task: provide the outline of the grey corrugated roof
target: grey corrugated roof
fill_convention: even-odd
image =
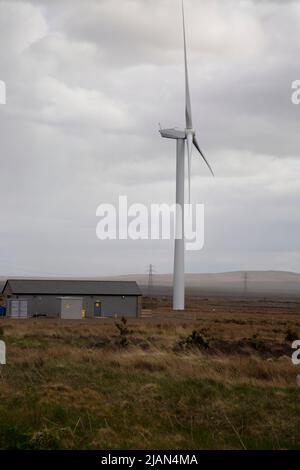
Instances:
[[[72,295],[141,295],[141,292],[136,282],[130,281],[114,281],[64,280],[47,280],[9,279],[7,282],[13,294],[25,294]]]

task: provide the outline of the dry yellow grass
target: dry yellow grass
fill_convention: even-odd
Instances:
[[[19,321],[4,319],[0,320],[0,330],[7,344],[7,365],[0,369],[0,447],[5,448],[102,448],[158,448],[188,449],[193,448],[235,448],[299,448],[300,398],[295,380],[300,368],[292,364],[290,344],[286,340],[287,330],[300,331],[300,318],[297,304],[272,304],[259,313],[259,304],[224,300],[207,300],[193,304],[182,316],[169,311],[167,305],[159,305],[151,319],[144,320],[134,319],[129,321],[129,347],[121,348],[119,334],[112,320],[84,321],[80,322],[37,319]],[[178,342],[189,336],[193,330],[201,330],[209,341],[209,349],[179,349]]]

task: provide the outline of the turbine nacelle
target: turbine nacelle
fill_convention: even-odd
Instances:
[[[160,133],[163,138],[174,139],[186,139],[186,132],[185,130],[181,130],[174,128],[170,128],[172,129],[160,129]]]
[[[163,138],[176,139],[185,139],[183,140],[190,138],[187,136],[192,136],[193,140],[196,134],[196,133],[194,129],[187,129],[181,130],[176,128],[164,129],[160,128],[159,132]]]

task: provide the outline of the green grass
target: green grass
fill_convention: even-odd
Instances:
[[[153,337],[154,344],[146,352],[136,346],[122,348],[114,345],[115,329],[111,326],[111,346],[94,347],[96,335],[92,339],[87,332],[83,336],[79,325],[73,330],[64,333],[66,337],[47,334],[46,330],[41,333],[37,322],[30,333],[17,330],[18,326],[4,334],[7,345],[8,356],[7,365],[0,370],[0,448],[7,449],[300,449],[299,427],[300,423],[300,393],[291,379],[296,372],[291,364],[280,361],[268,362],[258,356],[242,358],[236,355],[226,357],[210,355],[201,351],[193,351],[187,354],[173,351],[173,347],[179,338],[173,331],[171,339],[167,330],[162,336],[160,327],[151,326],[151,331],[140,332],[141,339]]]
[[[245,448],[250,449],[299,448],[298,434],[300,410],[300,395],[293,388],[284,390],[261,386],[239,385],[224,386],[221,382],[204,379],[171,379],[162,373],[138,372],[109,368],[100,364],[92,365],[67,363],[55,365],[55,361],[51,361],[36,371],[37,367],[8,367],[6,373],[13,376],[13,382],[18,388],[18,396],[2,397],[0,408],[0,448],[95,448],[154,448],[158,449],[172,447],[184,449],[195,448],[207,449],[216,448]],[[58,383],[50,397],[45,397],[45,386],[49,383]]]

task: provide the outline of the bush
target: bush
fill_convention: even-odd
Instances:
[[[248,340],[249,341],[248,345],[254,349],[255,350],[262,353],[266,352],[268,349],[268,347],[264,341],[265,340],[259,339],[259,338],[257,334],[253,334]],[[247,339],[246,342],[247,343]]]
[[[119,342],[120,346],[125,347],[127,347],[129,344],[128,336],[130,333],[130,331],[127,326],[127,319],[124,317],[122,317],[120,322],[115,321],[115,326],[116,326],[119,332]]]
[[[290,329],[288,329],[286,333],[285,341],[286,340],[288,342],[294,342],[294,341],[299,339],[299,335],[294,331]]]
[[[209,341],[204,335],[203,331],[195,330],[193,330],[193,332],[185,338],[178,342],[177,347],[182,350],[191,349],[208,349],[209,347]]]

